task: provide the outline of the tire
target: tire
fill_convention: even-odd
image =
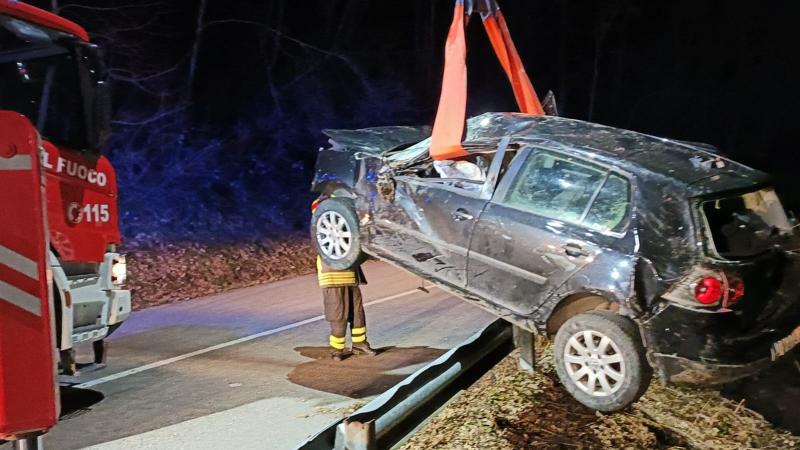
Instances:
[[[553,348],[555,365],[559,378],[566,389],[576,400],[588,407],[599,411],[608,412],[616,411],[626,408],[641,397],[649,386],[652,376],[652,370],[646,360],[645,353],[636,324],[630,319],[609,311],[591,311],[571,317],[558,329]],[[587,337],[591,337],[593,351],[586,345]],[[601,343],[605,349],[599,348]]]
[[[345,270],[353,268],[365,260],[366,256],[361,250],[358,219],[355,210],[353,201],[349,199],[329,198],[320,203],[312,215],[311,226],[311,233],[316,251],[325,264],[336,270]]]

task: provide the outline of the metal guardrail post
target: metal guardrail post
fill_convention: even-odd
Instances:
[[[520,369],[528,373],[533,373],[535,369],[535,359],[536,355],[535,344],[535,334],[529,331],[514,325],[513,328],[513,334],[515,347],[519,349],[520,353],[519,362]]]
[[[336,439],[334,447],[335,450],[377,450],[375,427],[375,421],[364,422],[350,421],[346,419],[336,427]]]

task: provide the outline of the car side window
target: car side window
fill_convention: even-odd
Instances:
[[[538,151],[529,157],[523,164],[501,202],[506,205],[542,216],[583,225],[604,232],[618,233],[624,231],[630,212],[630,183],[625,177],[593,164],[567,155],[559,155],[544,151]]]
[[[546,152],[537,152],[526,160],[501,203],[547,217],[579,223],[594,194],[605,179],[606,171],[568,156],[559,156]]]
[[[592,204],[584,220],[583,224],[590,227],[604,231],[618,232],[622,232],[626,224],[626,218],[628,217],[630,208],[630,184],[625,178],[617,174],[611,173]]]
[[[483,187],[492,155],[474,154],[455,160],[438,160],[434,161],[428,160],[410,168],[404,175],[435,183],[475,192],[479,192]]]

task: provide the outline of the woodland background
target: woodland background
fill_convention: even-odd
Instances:
[[[47,0],[31,2],[80,23],[106,51],[113,75],[115,134],[107,152],[118,171],[122,230],[128,244],[149,246],[181,242],[215,243],[246,242],[307,229],[310,181],[317,149],[327,142],[319,130],[398,124],[431,124],[438,99],[445,36],[452,16],[452,0],[227,0]],[[501,3],[518,47],[539,94],[554,90],[562,115],[674,138],[712,143],[733,158],[775,174],[788,208],[800,208],[800,190],[794,181],[797,166],[796,133],[798,90],[796,16],[789,11],[790,2],[739,4],[701,1],[637,2],[632,0],[570,1],[505,0]],[[512,94],[477,22],[469,28],[470,113],[515,109]]]

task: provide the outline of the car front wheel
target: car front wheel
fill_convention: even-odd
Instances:
[[[347,270],[361,263],[365,259],[360,246],[358,220],[354,208],[352,200],[335,198],[330,198],[321,202],[313,213],[311,222],[312,236],[317,252],[325,264],[336,270]]]
[[[637,327],[630,319],[608,311],[594,311],[577,315],[567,320],[557,332],[553,349],[556,368],[559,378],[568,392],[581,403],[592,409],[607,412],[620,410],[630,405],[641,397],[649,385],[652,375],[652,370],[647,362]]]

